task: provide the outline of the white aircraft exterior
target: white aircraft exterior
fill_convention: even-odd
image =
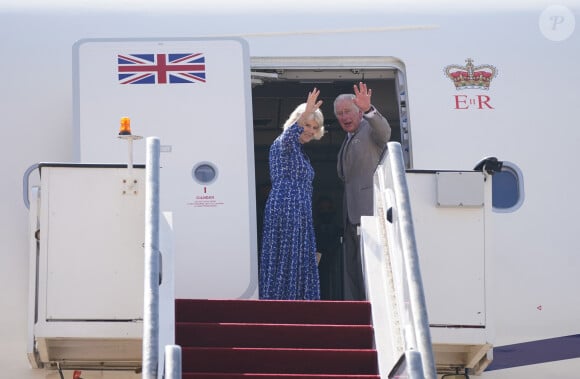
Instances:
[[[342,141],[341,131],[332,114],[332,98],[364,80],[373,88],[373,103],[391,121],[395,139],[402,144],[408,170],[471,170],[483,157],[497,157],[514,182],[494,191],[492,264],[489,302],[493,311],[494,361],[481,376],[494,379],[577,378],[580,370],[580,255],[577,250],[579,202],[575,201],[579,181],[574,173],[579,160],[580,124],[580,26],[580,4],[576,1],[399,1],[313,2],[300,0],[276,2],[214,0],[206,3],[173,0],[161,1],[5,1],[0,2],[1,63],[0,112],[4,145],[0,152],[2,164],[0,264],[2,283],[0,335],[1,373],[6,378],[58,378],[56,371],[32,367],[27,357],[29,296],[29,212],[23,203],[23,175],[30,166],[39,162],[82,162],[78,124],[82,114],[75,99],[78,69],[75,50],[83,41],[225,39],[240,41],[250,56],[250,66],[244,74],[253,83],[251,104],[253,108],[255,172],[248,174],[255,192],[267,179],[267,167],[262,155],[288,113],[272,118],[269,106],[277,99],[302,99],[313,85],[321,88],[328,133],[322,140],[309,146],[321,190],[339,200],[333,155]],[[204,123],[199,132],[208,136],[220,125],[220,112],[215,110],[215,123]],[[97,371],[86,372],[84,378],[134,377],[127,373],[113,374]],[[231,105],[229,98],[216,95],[213,103],[226,114]],[[292,92],[284,83],[300,84],[301,93]],[[144,163],[142,154],[135,162]]]

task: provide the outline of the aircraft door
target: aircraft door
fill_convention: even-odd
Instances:
[[[175,295],[179,298],[257,298],[257,262],[254,166],[248,45],[244,40],[235,38],[200,39],[151,40],[103,39],[81,40],[74,45],[74,102],[74,119],[78,162],[121,163],[130,161],[127,144],[117,136],[120,119],[129,116],[133,134],[145,137],[158,136],[161,144],[161,159],[160,210],[173,212],[175,267]],[[145,162],[145,142],[136,140],[132,143],[135,163]]]

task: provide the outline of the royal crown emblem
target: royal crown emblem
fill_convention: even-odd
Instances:
[[[465,60],[468,63],[464,66],[454,65],[445,66],[444,71],[445,75],[452,80],[457,90],[468,89],[479,89],[488,90],[492,80],[497,74],[497,69],[491,65],[485,65],[473,66],[473,59],[469,58]]]

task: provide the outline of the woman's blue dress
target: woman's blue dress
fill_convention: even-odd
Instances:
[[[304,152],[299,137],[303,129],[295,123],[281,134],[270,147],[269,162],[272,187],[265,207],[259,282],[261,299],[310,300],[320,299],[319,277],[316,261],[316,245],[312,214],[312,184],[314,172],[308,157]]]

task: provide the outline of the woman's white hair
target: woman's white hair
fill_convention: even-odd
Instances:
[[[324,118],[322,113],[319,108],[308,118],[309,120],[314,119],[319,127],[319,128],[314,135],[313,139],[319,140],[323,137],[325,132],[324,127]],[[306,103],[301,103],[303,104],[298,105],[286,121],[283,126],[283,130],[287,129],[297,121],[301,116],[303,114],[306,107]]]

